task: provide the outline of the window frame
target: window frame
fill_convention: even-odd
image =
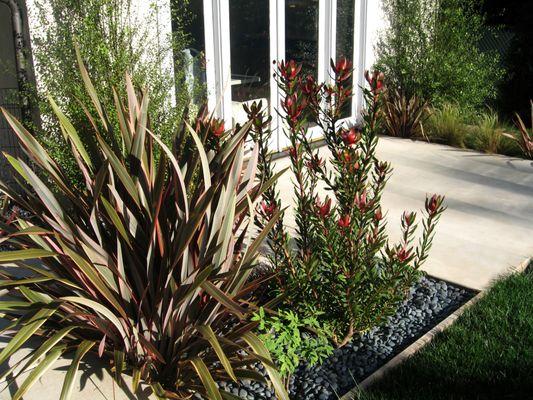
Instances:
[[[233,122],[231,92],[231,50],[229,0],[203,0],[207,90],[208,107],[216,117],[224,119],[229,127]],[[339,124],[350,126],[358,123],[363,104],[363,96],[361,88],[364,84],[363,72],[366,66],[367,36],[367,20],[368,0],[354,0],[354,30],[353,45],[354,84],[355,92],[353,98],[350,117],[342,119]],[[336,59],[336,30],[337,0],[319,0],[318,64],[317,79],[319,83],[331,83],[329,59]],[[271,61],[285,60],[285,0],[269,0],[269,11],[270,57]],[[277,86],[275,77],[276,65],[272,62],[270,67],[271,71],[270,86],[270,113],[272,117],[271,128],[274,132],[270,146],[273,151],[283,151],[288,145],[288,141],[283,132],[283,121],[279,106],[282,96]],[[319,139],[321,133],[319,127],[311,127],[308,132],[312,140]]]

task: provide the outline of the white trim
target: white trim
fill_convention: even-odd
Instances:
[[[206,65],[206,73],[208,97],[208,108],[216,117],[224,119],[229,127],[232,122],[231,99],[231,57],[229,23],[229,0],[203,0]]]
[[[318,63],[318,67],[317,78],[318,82],[323,82],[327,84],[331,83],[330,62],[331,59],[336,60],[336,22],[337,0],[319,0],[319,18]]]
[[[365,84],[364,74],[366,66],[367,36],[367,0],[355,0],[354,13],[354,46],[353,57],[354,73],[353,86],[356,91],[352,100],[352,116],[359,120],[363,107],[363,95],[362,88]]]
[[[279,89],[274,75],[277,70],[277,62],[285,59],[285,0],[269,0],[269,25],[270,57],[270,108],[269,112],[272,117],[271,128],[273,132],[269,147],[274,150],[280,151],[287,146],[287,139],[282,130],[282,119],[277,110],[281,111],[280,103],[282,94]]]

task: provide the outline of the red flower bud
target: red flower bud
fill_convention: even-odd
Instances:
[[[366,191],[363,191],[361,195],[357,194],[355,196],[354,202],[360,211],[364,212],[369,204],[367,200],[367,196]]]
[[[318,215],[323,219],[324,219],[328,216],[329,216],[331,208],[331,199],[327,197],[323,203],[318,202],[317,205],[318,211]]]
[[[414,212],[410,212],[404,211],[402,215],[402,226],[407,227],[409,227],[414,224],[416,217],[416,213]]]
[[[339,218],[338,222],[338,226],[342,228],[348,228],[350,225],[351,219],[349,214],[345,214],[345,215]]]
[[[297,152],[296,148],[292,147],[291,146],[288,150],[289,154],[291,158],[296,158],[297,156]]]
[[[442,211],[442,205],[444,200],[444,196],[442,196],[434,194],[430,198],[426,198],[425,204],[425,208],[429,215],[432,216]]]
[[[262,202],[261,206],[264,214],[269,217],[273,215],[274,211],[275,211],[277,206],[275,203],[269,204],[265,203],[267,202]]]
[[[341,136],[345,144],[348,146],[356,144],[360,139],[362,135],[358,132],[357,132],[355,128],[351,128],[351,129],[347,131],[345,130],[342,131]]]
[[[313,155],[311,159],[306,163],[307,167],[312,170],[318,172],[323,165],[324,165],[324,161],[323,159],[318,157],[318,155]]]
[[[379,221],[383,219],[383,216],[381,208],[382,207],[378,207],[375,212],[374,215],[374,219],[379,222]]]

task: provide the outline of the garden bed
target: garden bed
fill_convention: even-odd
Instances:
[[[312,367],[305,365],[300,366],[292,378],[289,386],[291,399],[317,399],[321,400],[336,399],[347,392],[401,351],[415,341],[472,297],[476,292],[427,276],[412,288],[408,299],[388,321],[385,325],[374,329],[355,339],[344,347],[335,351],[321,366]],[[234,394],[248,400],[275,399],[274,393],[263,384],[254,382],[245,382],[239,386],[232,384],[221,383],[222,387]]]

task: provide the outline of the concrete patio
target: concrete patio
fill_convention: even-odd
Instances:
[[[484,289],[496,277],[514,267],[533,254],[533,162],[497,155],[491,155],[418,141],[383,137],[378,144],[378,158],[391,162],[394,170],[383,195],[383,208],[388,214],[388,229],[393,239],[399,236],[400,216],[404,210],[423,210],[426,193],[436,193],[445,195],[448,208],[440,221],[430,256],[424,268],[431,275],[474,289]],[[291,175],[288,171],[281,179],[279,186],[284,205],[292,205],[292,190]],[[276,168],[282,168],[290,164],[286,157],[276,161]],[[286,218],[286,224],[294,226],[293,214],[289,208]],[[321,147],[321,157],[327,157],[327,148]]]

